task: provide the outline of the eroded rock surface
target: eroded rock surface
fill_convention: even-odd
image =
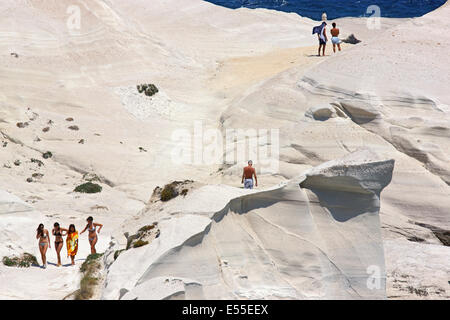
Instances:
[[[122,298],[145,299],[174,297],[192,299],[245,299],[282,298],[292,299],[331,298],[385,298],[384,258],[379,217],[379,199],[381,190],[390,182],[394,165],[393,160],[381,160],[369,151],[359,151],[343,159],[326,163],[272,190],[251,193],[231,199],[225,207],[207,217],[203,215],[179,213],[176,218],[166,219],[160,223],[161,235],[145,248],[130,250],[121,254],[109,268],[105,298],[119,298],[125,292]],[[379,269],[379,288],[368,286],[369,270],[374,267]],[[148,217],[154,216],[150,210]]]

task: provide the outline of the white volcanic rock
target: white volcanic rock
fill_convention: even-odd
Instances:
[[[343,159],[330,162],[272,190],[257,192],[235,198],[209,218],[192,213],[185,215],[180,213],[174,218],[166,218],[161,221],[161,236],[146,247],[126,250],[109,266],[104,298],[117,298],[124,294],[125,299],[179,298],[208,299],[252,299],[275,298],[303,299],[320,298],[385,298],[384,258],[379,217],[379,193],[389,183],[394,163],[391,159],[382,161],[372,153],[362,150]],[[369,272],[372,267],[378,268],[380,285],[376,288],[368,287]],[[326,171],[325,178],[338,183],[328,183],[325,190],[322,184],[316,184],[315,177],[322,177]],[[211,198],[222,199],[218,194],[211,194]],[[155,217],[149,210],[149,217]]]
[[[450,50],[450,36],[446,34],[441,36],[438,30],[448,28],[448,23],[441,17],[449,14],[450,8],[448,3],[437,10],[419,18],[411,19],[387,30],[365,44],[356,46],[333,59],[329,59],[321,65],[306,72],[299,83],[300,87],[312,93],[331,97],[345,109],[354,121],[370,131],[380,135],[400,151],[423,163],[430,172],[438,176],[446,183],[450,185],[450,147],[449,143],[450,121],[450,96],[446,84],[450,84],[450,56],[442,53]],[[397,61],[394,57],[401,57]]]
[[[417,221],[448,230],[450,226],[448,209],[450,205],[449,167],[450,159],[450,114],[449,110],[450,98],[447,88],[450,82],[449,55],[443,53],[449,50],[450,39],[448,34],[440,36],[438,30],[448,28],[448,22],[443,19],[450,11],[450,7],[448,3],[440,8],[422,17],[408,20],[383,32],[376,37],[368,40],[306,72],[298,83],[301,92],[315,103],[331,103],[342,108],[354,122],[366,131],[382,137],[387,145],[375,147],[370,143],[364,143],[378,152],[390,146],[398,151],[389,153],[396,161],[396,167],[391,184],[385,189],[381,207],[381,219],[383,226],[383,238],[392,240],[391,245],[386,246],[386,263],[388,270],[396,269],[396,273],[388,272],[388,297],[415,298],[446,298],[444,282],[439,280],[433,286],[441,289],[430,289],[426,296],[417,294],[414,288],[422,292],[419,283],[429,283],[431,269],[440,274],[442,269],[448,269],[448,259],[442,258],[444,266],[432,263],[427,271],[422,271],[420,262],[414,267],[413,259],[408,261],[412,264],[401,263],[403,259],[397,259],[394,253],[402,250],[395,247],[395,240],[407,239],[424,243],[398,245],[405,250],[404,255],[414,257],[408,251],[420,251],[422,255],[434,260],[444,251],[428,244],[442,244],[430,231],[416,225]],[[396,274],[403,274],[401,289]],[[347,135],[340,130],[341,137]],[[349,146],[347,140],[342,145]]]
[[[410,242],[402,239],[384,241],[387,265],[387,275],[392,279],[389,283],[389,297],[393,299],[450,299],[449,282],[450,268],[448,262],[450,259],[450,248],[446,246],[431,244],[425,244],[414,242]]]
[[[119,95],[122,103],[129,113],[141,120],[144,120],[150,117],[170,117],[174,114],[179,113],[184,106],[173,103],[165,93],[160,91],[153,96],[149,97],[142,93],[139,93],[135,86],[131,86],[129,87],[119,87],[114,89],[114,92]]]
[[[28,241],[29,235],[33,235],[33,231],[37,229],[39,223],[35,223],[41,219],[42,219],[42,215],[36,211],[28,204],[17,197],[5,191],[0,190],[0,243],[2,244],[0,247],[0,259],[5,256],[20,255],[25,252],[33,253],[34,255],[36,247],[32,245],[33,241]],[[28,235],[24,236],[24,231],[27,231]]]
[[[173,134],[180,131],[189,138],[195,120],[212,129],[279,129],[279,172],[259,175],[259,188],[285,196],[287,180],[297,181],[299,173],[363,148],[374,150],[383,159],[395,159],[395,167],[391,183],[383,190],[380,213],[383,240],[417,240],[424,244],[441,245],[440,241],[425,224],[449,229],[450,188],[448,184],[449,156],[448,34],[440,32],[447,28],[448,4],[436,11],[416,19],[381,19],[381,29],[368,29],[366,18],[344,18],[337,21],[344,38],[353,32],[362,42],[357,45],[343,44],[343,52],[317,58],[317,38],[311,35],[311,28],[318,23],[294,14],[262,9],[226,9],[201,0],[137,0],[83,1],[79,3],[81,22],[80,29],[68,29],[68,7],[76,4],[70,0],[46,1],[2,0],[0,4],[0,48],[4,55],[0,61],[0,187],[32,206],[33,210],[14,214],[4,243],[0,245],[1,252],[33,248],[38,255],[34,232],[40,221],[49,227],[56,221],[82,227],[90,214],[105,225],[98,243],[98,251],[123,249],[125,241],[124,231],[134,232],[143,225],[161,221],[162,236],[174,233],[173,242],[183,243],[193,230],[177,231],[170,223],[187,215],[200,216],[198,232],[207,224],[222,240],[221,225],[246,238],[239,231],[248,230],[253,235],[269,226],[259,218],[259,209],[242,215],[231,212],[219,223],[207,220],[233,200],[257,192],[240,189],[243,161],[230,166],[197,164],[175,165],[171,158],[174,145]],[[80,274],[68,268],[58,269],[50,265],[46,271],[36,268],[21,270],[0,266],[1,297],[10,298],[62,298],[76,290]],[[127,298],[199,297],[218,293],[208,283],[203,289],[190,277],[151,277],[140,284],[120,278],[120,272],[135,264],[132,257],[134,250],[120,254],[117,261],[130,259],[111,278],[104,297],[118,298],[128,290]],[[270,280],[250,278],[251,286],[245,286],[245,276],[229,275],[239,297],[296,297],[297,289],[276,278],[276,271]],[[358,167],[350,180],[313,174],[309,180],[362,191],[368,209],[376,211],[377,199],[363,186],[371,171],[381,172],[388,166],[381,164],[366,166],[357,162],[348,172]],[[204,186],[165,204],[145,205],[153,189],[175,180],[196,180]],[[87,172],[97,175],[103,188],[102,194],[80,195],[72,192]],[[335,203],[323,197],[324,190],[300,190],[294,186],[296,196],[315,200],[309,209],[319,211]],[[149,100],[135,94],[135,85],[149,82],[156,84],[162,94]],[[317,106],[333,106],[337,116],[319,122],[307,115]],[[401,264],[397,266],[412,278],[423,280],[420,269]],[[79,258],[84,259],[90,251],[87,240],[82,238]],[[336,225],[350,229],[350,223],[370,216],[365,213]],[[345,281],[338,282],[318,294],[345,287]],[[394,277],[388,273],[387,295],[391,297]],[[422,249],[437,257],[442,251],[423,245]],[[187,257],[183,245],[179,256],[172,252],[169,257]],[[327,242],[336,234],[320,232]],[[52,151],[53,158],[43,160],[41,154]],[[161,294],[145,293],[160,285]],[[110,266],[114,256],[109,251],[105,261]],[[49,262],[55,261],[55,250],[49,250]],[[254,163],[259,174],[262,169],[262,160]],[[38,278],[41,285],[37,291],[31,286]],[[144,254],[153,244],[135,251]],[[361,253],[344,251],[342,257]],[[277,229],[276,233],[298,243]],[[42,159],[42,167],[30,159]],[[393,259],[387,259],[387,267],[392,266]],[[27,182],[33,173],[39,177]],[[67,129],[75,124],[80,130]],[[371,168],[364,174],[357,170]],[[300,264],[293,260],[293,270]],[[175,261],[171,270],[178,271]],[[349,242],[335,240],[338,245]],[[139,278],[146,270],[138,270]],[[280,246],[278,238],[273,245]]]
[[[187,214],[182,216],[159,222],[160,236],[149,245],[137,248],[130,249],[121,253],[113,263],[109,266],[102,298],[107,299],[118,299],[126,293],[132,290],[139,282],[140,277],[148,270],[149,266],[158,265],[160,260],[179,250],[184,246],[189,246],[194,245],[203,234],[206,228],[211,224],[211,220],[205,217]],[[115,251],[109,250],[106,257],[113,255]]]
[[[186,279],[166,277],[159,278],[154,278],[141,284],[136,286],[132,291],[126,293],[120,300],[160,300],[183,299],[181,298],[190,299],[198,299],[202,296],[196,294],[197,292],[201,293],[201,284],[195,281]]]
[[[376,162],[380,157],[369,150],[361,150],[350,154],[341,159],[325,163],[314,168],[306,172],[306,179],[300,186],[312,189],[331,190],[347,192],[358,192],[379,194],[391,181],[394,165],[394,160]]]

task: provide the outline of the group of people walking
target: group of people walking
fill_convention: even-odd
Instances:
[[[96,253],[95,245],[96,245],[98,238],[98,234],[103,226],[103,224],[95,223],[92,216],[87,218],[87,226],[78,234],[74,224],[70,224],[68,228],[61,228],[58,222],[54,223],[54,226],[52,230],[52,234],[55,238],[54,243],[58,261],[57,266],[61,266],[61,258],[60,254],[64,242],[63,237],[66,236],[67,255],[71,258],[71,264],[75,266],[75,259],[78,249],[78,237],[88,229],[88,237],[92,254]],[[39,239],[39,248],[43,264],[43,268],[47,268],[47,262],[46,255],[48,248],[51,248],[50,234],[47,229],[45,229],[43,224],[41,223],[37,229],[36,239]]]

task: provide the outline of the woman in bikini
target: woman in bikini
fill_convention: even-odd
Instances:
[[[61,261],[60,252],[63,246],[63,236],[67,235],[67,229],[61,228],[58,222],[56,222],[55,224],[54,222],[54,227],[52,231],[52,233],[55,237],[55,248],[57,255],[58,262],[57,265],[58,267],[61,266]],[[65,234],[62,233],[65,232]]]
[[[87,218],[87,224],[84,230],[80,232],[80,235],[88,229],[89,233],[88,237],[91,248],[91,254],[95,254],[96,252],[95,246],[97,242],[98,238],[97,233],[99,233],[103,225],[98,223],[94,223],[93,221],[93,217],[91,216]],[[95,229],[98,227],[98,230]]]
[[[43,224],[42,223],[37,227],[37,232],[36,239],[39,239],[39,249],[40,251],[44,270],[47,266],[46,255],[47,250],[50,246],[51,249],[50,242],[50,237],[47,229],[45,229]]]

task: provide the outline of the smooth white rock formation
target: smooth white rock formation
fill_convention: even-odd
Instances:
[[[70,0],[28,1],[2,0],[0,6],[0,48],[4,54],[0,60],[0,188],[21,199],[40,214],[30,217],[31,211],[14,214],[14,223],[2,224],[8,230],[0,245],[0,251],[5,253],[30,248],[37,251],[35,229],[41,221],[49,228],[56,220],[65,225],[74,222],[78,229],[84,227],[86,217],[90,215],[105,226],[99,237],[98,251],[107,250],[112,245],[123,250],[126,231],[134,232],[145,224],[198,213],[206,219],[226,206],[229,200],[253,193],[241,189],[240,179],[245,160],[234,165],[174,164],[171,158],[175,142],[172,135],[179,129],[192,134],[195,121],[199,121],[208,129],[279,129],[279,171],[273,174],[260,174],[258,191],[278,188],[311,168],[364,148],[374,150],[383,159],[395,159],[395,167],[391,182],[383,191],[380,206],[382,237],[391,244],[385,247],[387,271],[394,265],[393,253],[399,248],[416,252],[412,246],[404,246],[404,240],[421,241],[421,250],[429,261],[437,261],[426,274],[421,271],[421,262],[395,265],[400,273],[425,283],[433,270],[437,273],[449,266],[440,241],[430,229],[416,223],[423,223],[449,230],[450,187],[448,183],[449,162],[449,34],[441,31],[448,29],[448,4],[422,17],[411,19],[380,18],[380,29],[367,29],[367,18],[349,18],[337,19],[343,38],[352,33],[363,42],[356,45],[343,44],[343,51],[326,57],[317,57],[317,38],[311,35],[311,29],[317,22],[294,14],[262,9],[226,9],[201,0],[93,0],[80,2],[81,29],[69,29],[67,8],[75,3]],[[63,298],[78,288],[79,272],[57,268],[21,270],[0,265],[2,298],[30,299]],[[171,181],[191,179],[205,185],[183,198],[175,199],[163,206],[145,206],[153,189]],[[179,278],[159,295],[146,295],[151,299],[173,294],[173,298],[200,296],[197,285],[184,285],[193,279]],[[86,173],[97,175],[104,190],[100,194],[82,195],[72,192]],[[239,287],[240,296],[260,296],[268,294],[294,297],[294,288],[271,286],[256,291]],[[156,83],[162,95],[150,100],[136,97],[132,90],[138,83]],[[338,115],[319,122],[307,115],[309,109],[324,105],[332,105]],[[116,277],[106,293],[119,298],[122,285],[132,291],[133,283],[124,285]],[[399,297],[392,272],[387,272],[387,297]],[[90,253],[87,239],[82,237],[79,263]],[[422,299],[422,295],[402,290],[401,296]],[[158,280],[148,280],[139,288],[155,288]],[[54,157],[44,160],[41,154],[50,150]],[[55,250],[49,250],[49,262],[55,262]],[[320,201],[320,197],[311,190],[304,193]],[[30,290],[38,278],[41,290]],[[433,298],[445,297],[444,292],[427,296]],[[111,254],[106,257],[107,266],[114,260]],[[26,181],[33,174],[38,174],[31,183]],[[262,162],[255,162],[259,174]],[[21,128],[16,125],[21,122],[29,123]],[[79,130],[67,129],[72,125],[78,126]],[[41,165],[31,159],[44,161]]]
[[[109,266],[104,299],[117,298],[124,294],[123,298],[130,299],[175,298],[210,299],[262,299],[271,298],[308,299],[385,298],[384,256],[379,217],[379,199],[381,191],[390,181],[394,165],[394,160],[381,160],[370,151],[362,150],[342,159],[326,163],[281,186],[271,190],[252,193],[232,199],[224,208],[214,214],[211,220],[203,215],[184,214],[171,218],[166,216],[160,223],[161,236],[145,247],[125,251]],[[378,271],[377,287],[368,285],[373,267]],[[155,217],[149,209],[147,219]],[[191,279],[196,285],[182,279]],[[218,195],[210,198],[221,199]]]

